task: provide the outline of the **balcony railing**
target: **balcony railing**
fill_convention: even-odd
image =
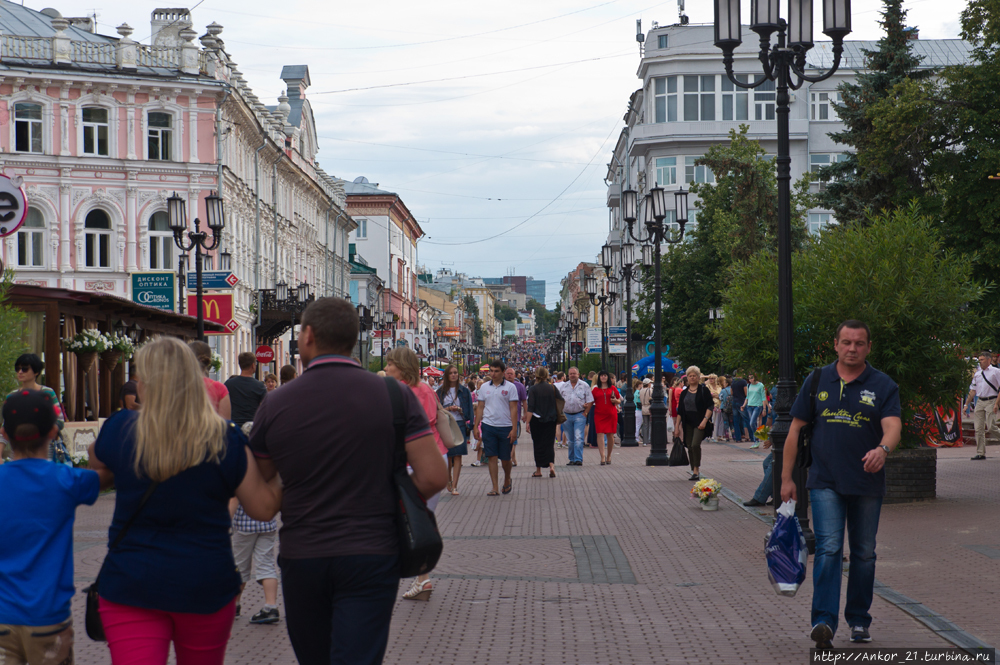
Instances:
[[[140,67],[180,70],[192,74],[199,73],[210,75],[210,54],[192,44],[177,46],[152,46],[128,40],[101,42],[70,40],[64,32],[52,37],[21,36],[4,34],[0,35],[0,62],[20,61],[25,63],[114,67],[123,70],[133,70]]]
[[[52,42],[51,38],[27,37],[0,34],[0,58],[6,59],[37,60],[52,61]]]

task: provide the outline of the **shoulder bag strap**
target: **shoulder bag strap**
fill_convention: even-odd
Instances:
[[[995,393],[1000,393],[1000,390],[989,381],[986,375],[986,371],[981,371],[981,375],[984,381],[993,389]]]
[[[395,433],[395,467],[405,466],[406,462],[405,437],[405,418],[401,391],[398,382],[395,378],[385,377],[387,387],[390,399],[393,418],[393,425]]]
[[[123,539],[129,529],[134,523],[139,514],[148,501],[153,492],[159,484],[159,482],[152,482],[145,492],[140,501],[139,505],[136,510],[126,522],[109,547],[109,551],[117,547]]]
[[[813,371],[810,383],[810,395],[811,403],[810,422],[814,422],[817,403],[816,399],[820,377],[822,368],[818,368]]]

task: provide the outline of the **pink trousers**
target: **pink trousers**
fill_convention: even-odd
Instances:
[[[158,611],[119,604],[100,598],[99,609],[111,653],[112,665],[146,665],[167,664],[170,642],[174,643],[177,665],[222,665],[235,616],[235,599],[219,611],[209,615]]]

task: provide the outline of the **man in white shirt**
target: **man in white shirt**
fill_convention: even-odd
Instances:
[[[511,454],[517,434],[515,424],[518,420],[518,406],[519,396],[515,385],[504,379],[505,366],[502,361],[497,360],[490,363],[491,381],[482,385],[477,392],[474,433],[477,439],[481,441],[484,452],[488,459],[489,468],[493,489],[487,493],[490,497],[498,495],[498,457],[502,463],[504,474],[503,494],[509,494],[512,488],[511,473]]]
[[[583,444],[587,415],[594,401],[590,386],[580,379],[578,368],[572,366],[569,370],[569,380],[557,385],[564,400],[564,413],[566,420],[562,426],[568,440],[568,465],[577,466],[582,466],[582,458]]]
[[[991,365],[992,356],[990,352],[984,351],[979,354],[980,369],[976,371],[970,387],[970,391],[966,400],[965,409],[967,413],[972,400],[977,397],[974,414],[975,437],[977,446],[977,453],[971,460],[985,460],[987,431],[996,431],[996,417],[998,409],[997,397],[1000,386],[1000,369]]]

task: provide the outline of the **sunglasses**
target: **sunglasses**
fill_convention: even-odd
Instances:
[[[33,371],[32,367],[31,366],[23,365],[15,365],[15,371],[18,372],[26,372]]]

